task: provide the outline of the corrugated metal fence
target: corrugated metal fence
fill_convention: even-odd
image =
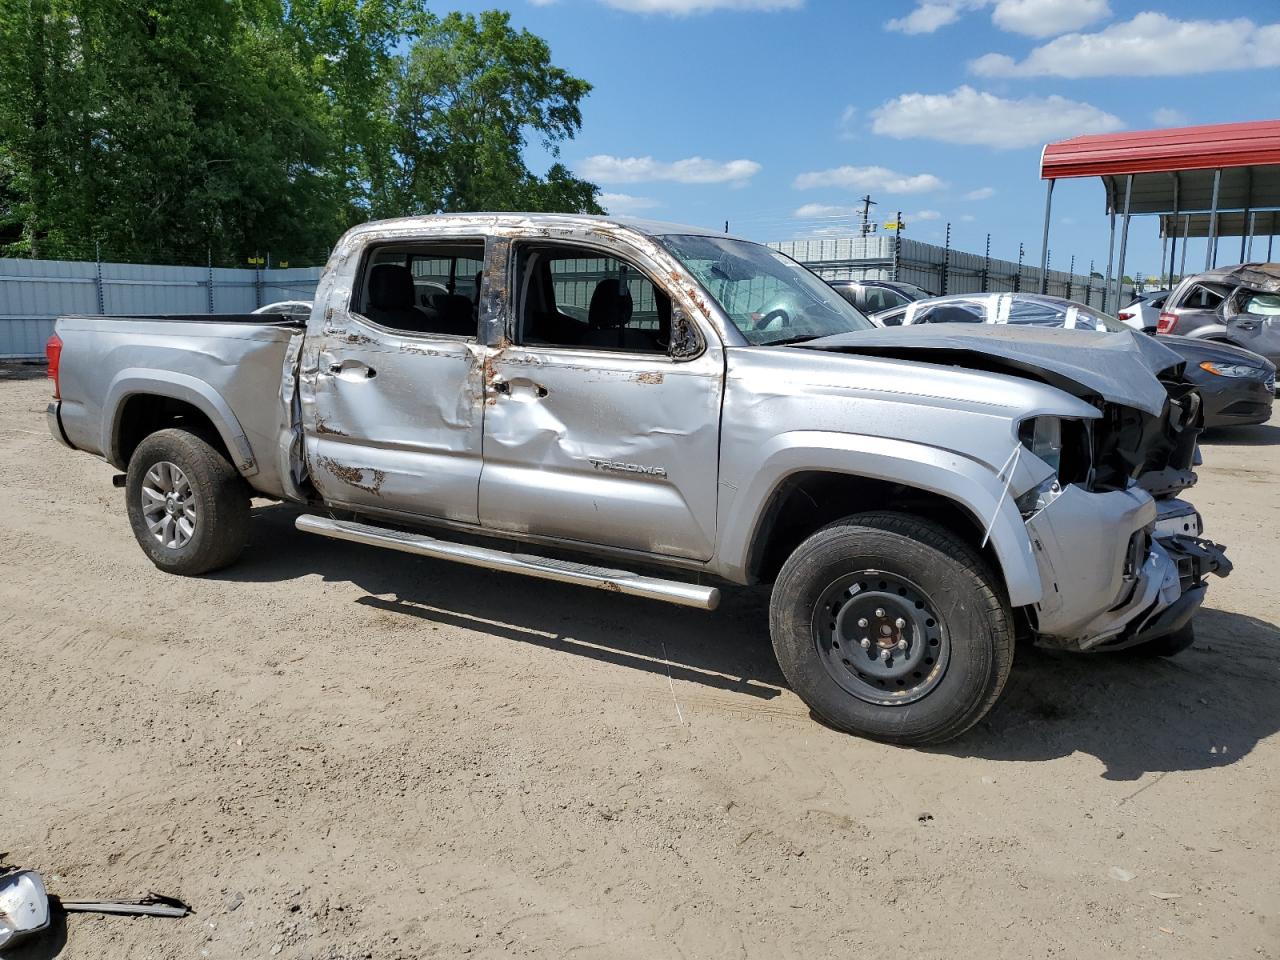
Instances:
[[[70,313],[141,315],[171,313],[245,313],[273,301],[312,298],[321,271],[319,267],[276,269],[215,268],[37,260],[0,258],[0,359],[41,357],[55,317]]]

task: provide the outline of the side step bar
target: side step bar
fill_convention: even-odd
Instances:
[[[720,594],[717,588],[643,576],[629,572],[441,540],[422,534],[402,532],[393,529],[311,515],[300,515],[295,524],[298,530],[328,537],[501,571],[557,581],[658,600],[704,610],[713,610],[718,606]]]

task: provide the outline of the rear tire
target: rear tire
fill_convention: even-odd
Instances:
[[[141,442],[130,458],[125,489],[130,523],[141,548],[160,570],[190,577],[228,566],[240,555],[248,539],[250,495],[248,485],[218,449],[202,437],[182,429],[165,429],[149,435]]]
[[[1014,639],[1011,616],[993,575],[975,550],[941,526],[910,516],[885,512],[855,515],[823,528],[804,541],[785,562],[773,589],[770,610],[771,633],[777,659],[792,689],[825,722],[845,732],[901,744],[933,744],[957,737],[980,720],[997,700],[1012,666]]]

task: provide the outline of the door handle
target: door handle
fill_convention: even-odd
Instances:
[[[331,362],[328,366],[328,372],[332,375],[342,377],[346,379],[373,379],[376,375],[376,370],[358,361],[342,361],[340,362]]]
[[[511,386],[509,382],[501,379],[494,379],[492,382],[492,387],[495,392],[500,394],[509,395],[511,391]]]
[[[521,380],[516,383],[519,390],[518,396],[526,396],[527,392],[531,392],[535,398],[540,399],[545,398],[549,392],[547,388],[540,384],[531,384],[526,380]],[[513,392],[512,381],[496,378],[491,381],[491,385],[494,392],[505,396],[511,396]]]

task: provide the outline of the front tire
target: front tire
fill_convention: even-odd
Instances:
[[[193,577],[227,566],[239,556],[248,540],[250,493],[245,481],[219,450],[202,437],[182,429],[165,429],[149,435],[140,443],[130,459],[125,487],[130,524],[141,548],[161,571]]]
[[[823,720],[840,730],[875,739],[910,745],[936,743],[957,737],[981,719],[999,697],[1013,663],[1014,635],[1010,612],[987,565],[969,545],[938,525],[908,515],[889,513],[858,514],[827,526],[804,541],[785,562],[775,584],[770,607],[771,634],[779,664],[793,690]]]

